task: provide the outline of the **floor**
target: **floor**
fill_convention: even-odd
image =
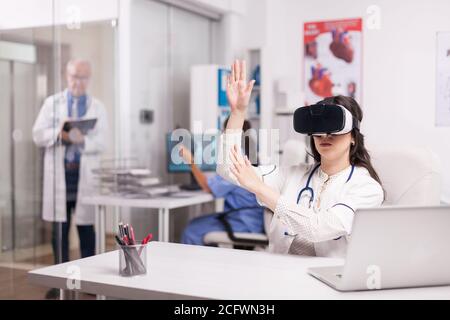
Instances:
[[[45,295],[47,291],[47,288],[40,287],[34,286],[28,283],[27,278],[27,271],[25,270],[9,268],[0,267],[0,299],[3,300],[8,299],[8,300],[12,299],[16,300],[45,299]]]
[[[40,256],[36,256],[31,259],[26,259],[12,263],[5,262],[0,264],[0,300],[44,300],[47,292],[49,288],[36,286],[29,283],[27,277],[27,271],[53,264],[53,254],[45,254]],[[116,249],[113,236],[107,236],[106,246],[108,251]],[[79,259],[80,257],[78,248],[70,251],[70,256],[71,260]],[[97,298],[94,295],[79,294],[79,300],[92,300]]]

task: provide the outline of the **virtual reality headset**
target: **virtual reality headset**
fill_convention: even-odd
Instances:
[[[309,135],[328,135],[326,134],[341,135],[351,132],[355,128],[359,130],[360,126],[360,121],[351,114],[351,112],[341,105],[333,104],[316,104],[313,105],[301,107],[296,110],[294,114],[294,128],[296,132]]]

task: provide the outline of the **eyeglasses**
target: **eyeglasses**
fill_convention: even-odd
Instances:
[[[76,81],[83,82],[87,82],[89,79],[90,78],[86,76],[82,77],[74,75],[69,74],[68,76],[71,80]]]

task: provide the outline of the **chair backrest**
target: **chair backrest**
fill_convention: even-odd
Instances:
[[[436,154],[427,148],[415,147],[380,147],[370,148],[372,163],[380,178],[386,194],[384,205],[394,205],[417,206],[436,205],[440,205],[441,175],[441,166],[440,161]]]

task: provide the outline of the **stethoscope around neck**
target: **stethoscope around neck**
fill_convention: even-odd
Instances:
[[[317,171],[321,164],[319,164],[321,163],[317,164],[311,172],[307,180],[307,182],[306,186],[302,189],[300,191],[297,198],[297,204],[298,204],[304,192],[308,192],[310,193],[309,206],[310,208],[314,200],[314,191],[312,187],[310,187],[310,184],[313,176],[316,171]],[[352,165],[351,171],[346,182],[347,183],[351,178],[353,174],[355,167],[356,166]]]

